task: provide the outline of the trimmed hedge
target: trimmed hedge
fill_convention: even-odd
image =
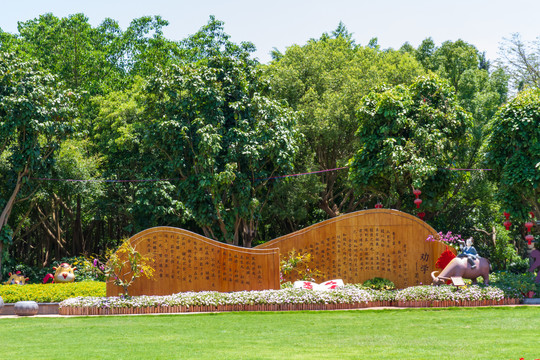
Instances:
[[[106,296],[105,283],[94,281],[87,281],[83,282],[42,284],[12,285],[0,285],[0,295],[3,299],[4,303],[15,303],[19,301],[34,301],[42,303],[60,302],[69,298],[84,296],[101,297]]]

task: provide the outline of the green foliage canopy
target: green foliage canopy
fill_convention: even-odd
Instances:
[[[425,72],[420,65],[410,54],[392,50],[380,50],[374,38],[372,46],[363,47],[355,44],[341,22],[332,35],[323,34],[320,39],[311,39],[305,46],[293,45],[267,68],[267,75],[271,78],[273,92],[278,98],[286,100],[291,107],[301,113],[299,129],[306,138],[302,146],[306,154],[302,163],[296,165],[306,171],[331,169],[345,166],[358,147],[358,140],[353,136],[357,127],[356,108],[363,97],[369,93],[371,89],[383,83],[394,85],[411,82]],[[355,210],[359,207],[361,196],[355,194],[348,181],[345,172],[327,172],[320,175],[322,191],[314,187],[313,191],[320,191],[318,205],[330,217]]]
[[[540,89],[530,89],[520,93],[501,109],[494,118],[492,122],[492,130],[488,140],[486,159],[487,163],[493,170],[494,178],[499,181],[499,188],[497,194],[498,199],[502,202],[504,209],[522,219],[526,219],[528,211],[534,211],[537,220],[540,216]]]
[[[434,197],[447,190],[451,179],[446,168],[452,167],[464,155],[468,137],[467,130],[471,123],[471,116],[458,105],[452,88],[446,81],[434,76],[421,77],[408,87],[398,86],[377,93],[373,92],[365,98],[359,109],[358,115],[360,123],[356,134],[361,147],[351,159],[349,175],[354,185],[363,191],[369,191],[388,199],[388,206],[399,209],[408,206],[401,202],[409,198],[413,188],[418,188],[426,185]]]
[[[28,62],[11,53],[0,53],[0,166],[2,170],[0,174],[0,233],[2,237],[0,244],[0,256],[2,252],[2,244],[10,237],[5,235],[11,231],[8,223],[10,215],[14,205],[17,201],[21,191],[30,191],[28,180],[30,176],[46,175],[53,163],[54,152],[71,129],[70,121],[74,111],[72,104],[73,93],[63,90],[59,90],[55,77],[39,70],[37,62]]]
[[[242,241],[244,246],[250,246],[256,234],[260,210],[265,204],[273,183],[265,179],[291,171],[294,156],[297,150],[297,133],[294,127],[296,121],[295,114],[286,107],[264,95],[266,87],[259,70],[250,61],[226,56],[218,56],[192,64],[170,67],[151,81],[148,88],[150,115],[153,119],[146,145],[159,151],[163,168],[170,174],[180,175],[179,194],[197,223],[209,237],[236,244]]]

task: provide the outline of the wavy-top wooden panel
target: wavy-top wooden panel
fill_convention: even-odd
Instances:
[[[153,279],[139,278],[129,288],[129,295],[165,295],[187,291],[217,291],[224,292],[248,290],[279,289],[279,250],[270,248],[260,249],[248,249],[221,243],[182,229],[167,227],[157,227],[142,231],[129,239],[133,247],[142,254],[151,256],[156,260],[153,265],[155,272]],[[107,283],[107,296],[114,296],[122,292],[120,287]]]
[[[435,262],[446,247],[442,243],[424,241],[430,235],[435,235],[436,231],[425,222],[413,216],[396,210],[386,209],[373,209],[346,214],[322,222],[255,247],[259,249],[279,248],[282,256],[286,256],[293,249],[299,252],[308,252],[313,256],[311,266],[322,272],[323,280],[341,278],[347,283],[360,283],[375,277],[381,277],[391,280],[400,288],[421,284],[431,284],[430,272],[435,270]]]

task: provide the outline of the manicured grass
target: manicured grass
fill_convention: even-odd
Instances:
[[[0,359],[266,359],[438,359],[536,359],[540,357],[539,329],[540,319],[540,307],[501,307],[489,308],[416,309],[305,312],[271,312],[133,316],[74,317],[52,318],[0,318]]]

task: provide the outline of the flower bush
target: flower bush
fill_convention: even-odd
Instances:
[[[211,291],[195,292],[187,292],[166,296],[141,296],[129,298],[123,297],[79,297],[65,300],[60,303],[60,307],[97,307],[104,308],[154,306],[190,306],[247,305],[283,304],[340,304],[367,303],[375,300],[371,291],[363,290],[352,287],[345,287],[329,291],[322,291],[298,289],[269,290],[257,291],[244,291],[229,293],[223,293]]]
[[[136,278],[143,276],[150,279],[153,277],[154,270],[151,264],[155,261],[151,257],[140,254],[131,244],[129,240],[125,240],[120,247],[116,251],[109,249],[106,255],[107,261],[103,262],[96,258],[85,259],[83,266],[86,271],[90,271],[95,273],[97,277],[106,281],[112,280],[114,284],[122,287],[124,296],[129,296],[128,289]]]
[[[280,280],[282,284],[291,280],[294,281],[298,280],[313,281],[322,278],[323,274],[318,269],[309,267],[312,260],[312,255],[308,252],[296,252],[294,249],[290,251],[286,257],[281,256],[280,265]]]
[[[504,291],[496,287],[489,286],[483,287],[476,285],[466,287],[459,289],[453,286],[444,285],[440,286],[427,286],[416,286],[397,291],[395,295],[395,301],[402,301],[467,301],[490,300],[502,300],[505,296]]]
[[[222,293],[213,291],[193,292],[187,292],[164,296],[141,296],[129,298],[123,297],[78,297],[65,300],[60,303],[60,307],[126,308],[164,306],[184,306],[188,307],[197,306],[244,305],[270,305],[293,304],[344,304],[367,303],[377,301],[427,301],[500,300],[504,299],[504,292],[500,289],[493,287],[472,286],[460,289],[450,286],[417,286],[397,291],[365,289],[357,285],[347,285],[338,289],[327,291],[322,291],[291,288],[278,290],[244,291],[229,293]]]
[[[450,230],[445,234],[442,233],[444,232],[439,232],[437,235],[433,236],[434,235],[429,235],[426,239],[426,241],[440,241],[446,244],[455,248],[459,248],[460,242],[463,242],[461,235],[457,235],[453,234]]]
[[[98,297],[105,296],[106,292],[105,287],[105,283],[101,282],[86,281],[84,282],[65,283],[43,284],[11,285],[0,285],[0,295],[5,303],[15,303],[19,301],[33,301],[45,303],[52,302],[59,302],[69,298],[78,297],[85,297],[89,296]]]

